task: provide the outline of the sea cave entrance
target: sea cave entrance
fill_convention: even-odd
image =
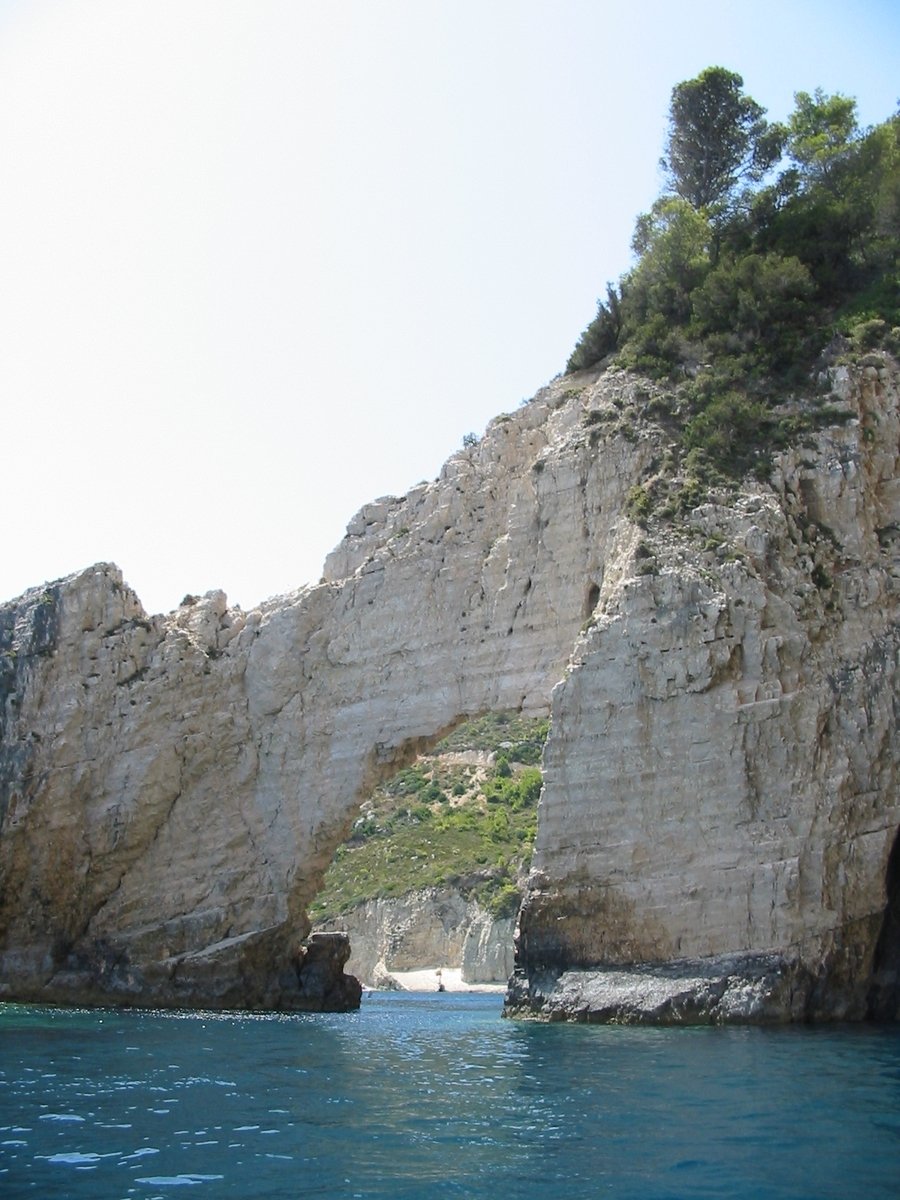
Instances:
[[[872,977],[868,995],[867,1014],[871,1020],[900,1021],[900,831],[898,831],[889,856],[886,873],[886,902],[882,924],[874,955]]]
[[[537,804],[542,784],[540,764],[549,721],[508,711],[487,714],[465,721],[381,785],[364,801],[347,839],[338,849],[309,913],[314,930],[345,930],[351,938],[352,954],[346,969],[368,987],[416,986],[429,990],[451,980],[465,987],[505,983],[512,969],[514,922],[530,863],[537,822]]]

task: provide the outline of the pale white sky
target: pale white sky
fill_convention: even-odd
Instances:
[[[187,593],[222,587],[243,607],[318,578],[323,558],[360,504],[434,476],[468,431],[481,432],[492,415],[515,407],[561,369],[605,285],[628,267],[632,223],[661,190],[658,169],[671,88],[713,63],[741,72],[747,90],[777,118],[791,110],[793,91],[822,88],[857,96],[865,124],[888,118],[900,92],[899,6],[879,0],[732,3],[695,0],[616,4],[590,0],[0,0],[0,458],[5,495],[0,599],[100,560],[117,561],[150,612],[169,610]]]

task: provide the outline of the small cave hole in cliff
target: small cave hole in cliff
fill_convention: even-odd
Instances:
[[[347,969],[369,987],[391,987],[393,973],[449,968],[461,972],[461,985],[505,984],[512,968],[514,922],[529,867],[537,825],[537,805],[542,785],[541,760],[548,729],[548,718],[527,718],[515,712],[493,712],[466,721],[417,756],[365,799],[348,837],[338,849],[309,914],[315,930],[347,930],[353,951]]]
[[[593,614],[599,601],[600,593],[600,586],[596,583],[591,583],[586,596],[583,615],[585,620],[589,619]]]
[[[900,832],[898,832],[889,857],[886,874],[886,903],[882,925],[874,955],[872,978],[868,996],[867,1010],[869,1018],[875,1020],[900,1020]]]

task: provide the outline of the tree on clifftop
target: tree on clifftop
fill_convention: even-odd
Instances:
[[[666,152],[660,164],[666,172],[671,191],[697,209],[718,205],[728,200],[740,181],[758,181],[779,160],[784,138],[783,128],[765,122],[763,108],[743,92],[743,77],[720,67],[709,67],[694,79],[678,84],[672,91]]]
[[[773,396],[807,378],[817,355],[838,329],[856,345],[900,347],[900,294],[897,269],[900,240],[900,112],[870,130],[858,127],[855,101],[839,94],[797,92],[795,109],[784,124],[766,122],[763,108],[744,93],[742,77],[719,66],[673,88],[663,166],[667,174],[664,193],[637,219],[632,246],[637,262],[598,303],[597,315],[582,334],[568,362],[567,372],[589,369],[618,352],[620,365],[679,381],[696,412],[725,397],[716,419],[731,412],[734,395]],[[786,161],[776,178],[766,180],[784,152]],[[712,426],[700,421],[693,434],[706,437]]]
[[[791,115],[788,126],[788,152],[808,181],[821,184],[834,193],[838,188],[842,171],[851,159],[860,137],[856,114],[856,100],[839,94],[827,95],[819,87],[813,95],[802,91],[795,93],[795,110]]]

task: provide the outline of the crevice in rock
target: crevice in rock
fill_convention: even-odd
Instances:
[[[593,614],[599,601],[600,595],[600,587],[596,582],[592,582],[587,593],[583,613],[584,619],[590,618]]]
[[[867,1016],[873,1020],[900,1020],[900,831],[898,831],[888,861],[886,875],[886,902],[882,924],[874,955],[872,973],[867,1000]]]

